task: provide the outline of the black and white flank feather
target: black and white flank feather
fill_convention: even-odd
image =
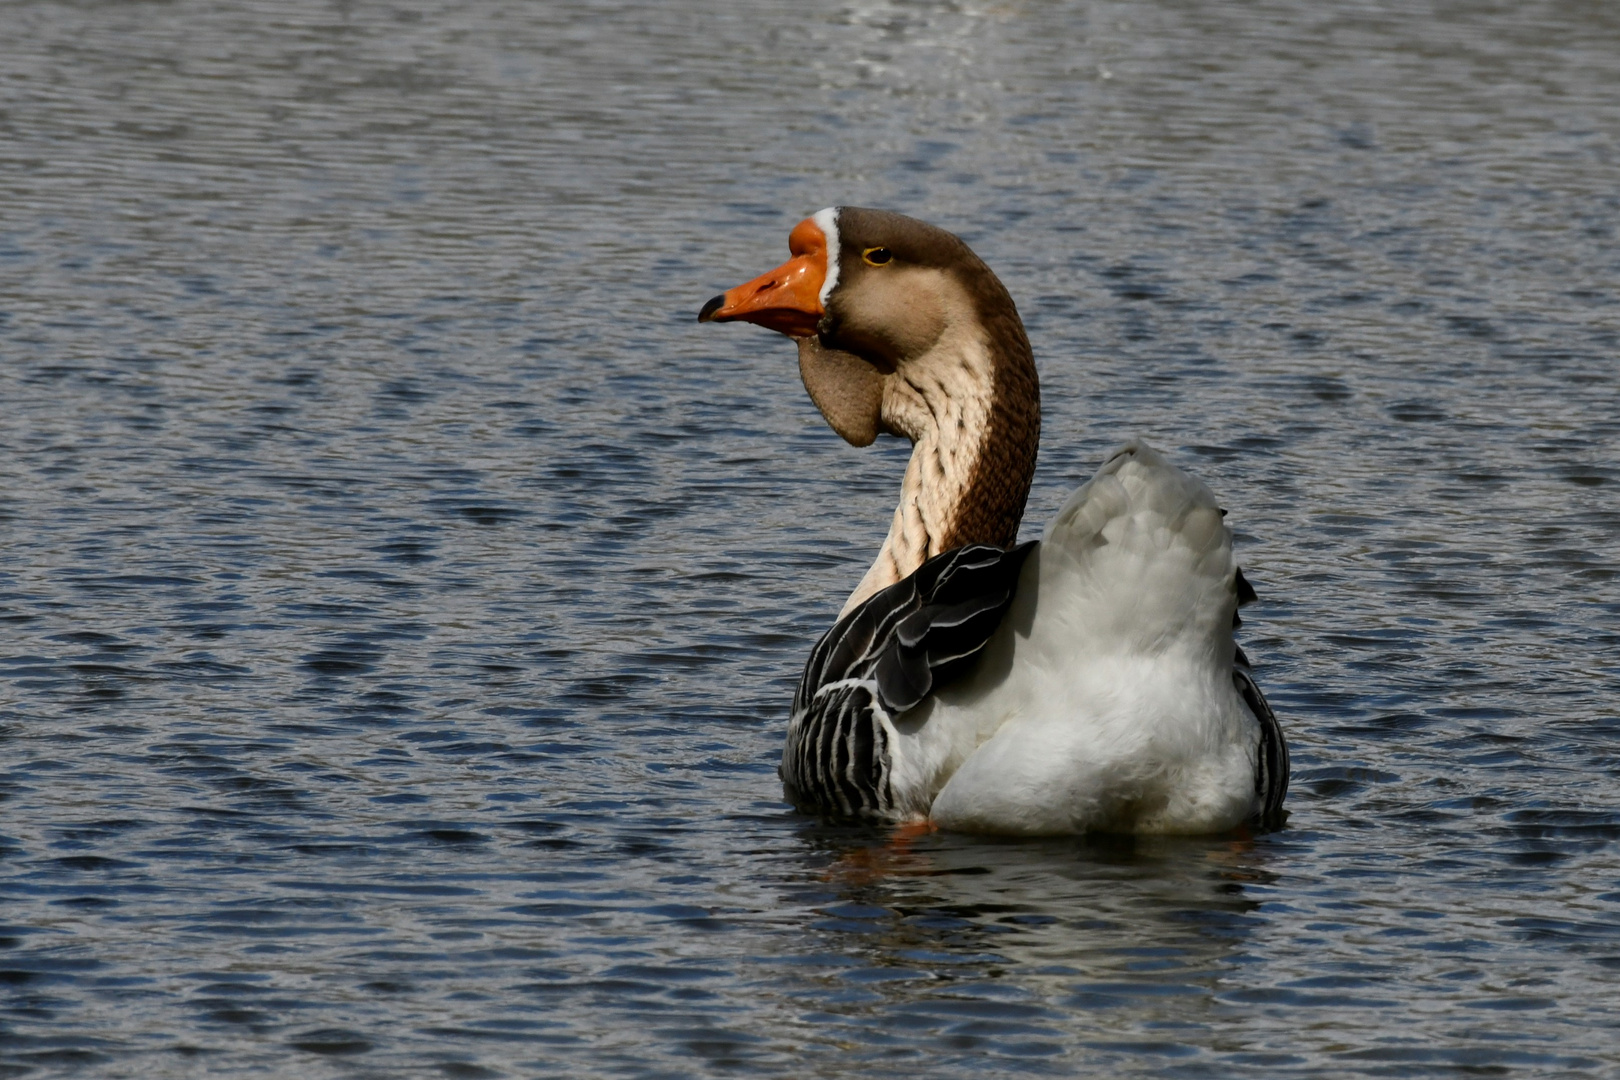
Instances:
[[[1254,677],[1248,657],[1239,646],[1236,651],[1233,675],[1235,687],[1260,724],[1260,741],[1255,770],[1255,791],[1262,805],[1256,820],[1263,827],[1277,827],[1283,820],[1283,803],[1288,788],[1290,772],[1290,757],[1280,723],[1264,697]],[[1249,598],[1254,599],[1253,591],[1238,573],[1244,588],[1249,588]]]

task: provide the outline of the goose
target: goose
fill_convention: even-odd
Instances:
[[[1284,735],[1234,637],[1238,607],[1256,597],[1233,558],[1231,532],[1211,490],[1139,438],[1121,445],[1062,505],[1037,541],[1016,543],[1034,471],[1040,427],[1039,385],[1030,345],[1013,301],[1000,280],[958,236],[889,210],[832,206],[802,221],[790,232],[788,262],[707,302],[699,322],[752,322],[794,339],[804,387],[832,430],[856,447],[889,433],[914,444],[888,534],[836,620],[812,650],[793,702],[780,772],[786,798],[799,811],[833,819],[1003,835],[1212,834],[1279,824],[1290,770]]]

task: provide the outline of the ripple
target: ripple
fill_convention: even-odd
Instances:
[[[1615,350],[1612,12],[1531,5],[1469,12],[1130,2],[1099,8],[859,4],[821,15],[775,0],[728,8],[508,4],[399,10],[239,2],[158,6],[15,5],[1,49],[0,231],[0,533],[0,1075],[429,1072],[445,1075],[1428,1075],[1598,1072],[1613,1058],[1619,681]],[[964,234],[1018,298],[1041,366],[1045,431],[1027,533],[1125,437],[1150,437],[1218,490],[1259,597],[1241,632],[1295,751],[1288,828],[1250,839],[985,842],[936,835],[907,843],[790,814],[774,771],[796,674],[887,527],[905,448],[839,444],[802,394],[790,347],[758,331],[695,326],[700,301],[770,265],[794,220],[835,200],[910,210]]]

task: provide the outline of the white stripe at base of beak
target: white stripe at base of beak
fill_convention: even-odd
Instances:
[[[840,207],[828,207],[813,214],[812,219],[824,234],[827,247],[827,269],[824,281],[818,298],[824,311],[826,310],[828,297],[838,282],[840,269],[839,259],[840,247],[837,220]]]

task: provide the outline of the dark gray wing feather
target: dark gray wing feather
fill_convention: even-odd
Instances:
[[[1290,757],[1280,723],[1259,688],[1254,677],[1250,661],[1240,646],[1236,649],[1233,675],[1234,685],[1260,725],[1260,740],[1256,759],[1255,792],[1262,802],[1257,821],[1263,828],[1273,828],[1281,825],[1285,815],[1282,806],[1288,787],[1290,772]],[[1239,607],[1244,606],[1259,597],[1238,568],[1236,579]],[[1234,625],[1241,624],[1234,615]]]
[[[845,818],[882,817],[894,804],[888,781],[888,723],[964,672],[988,643],[1012,601],[1023,564],[1036,544],[1032,542],[1007,550],[987,545],[966,545],[930,559],[908,578],[873,595],[829,630],[813,649],[795,698],[781,772],[788,798],[800,809]]]

